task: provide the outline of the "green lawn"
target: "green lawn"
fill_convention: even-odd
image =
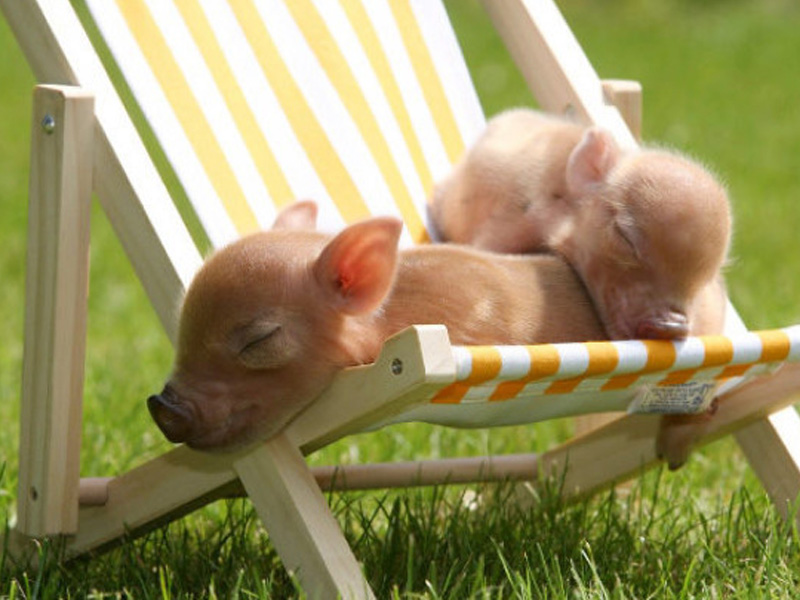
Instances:
[[[723,441],[697,454],[683,471],[652,473],[629,489],[566,508],[551,489],[532,511],[498,510],[508,489],[486,490],[479,505],[468,502],[471,491],[418,490],[407,494],[349,494],[331,499],[379,597],[494,598],[794,597],[800,578],[797,532],[781,524],[732,441]],[[800,322],[799,249],[800,201],[800,6],[791,0],[607,0],[570,0],[559,3],[601,77],[637,79],[644,85],[644,140],[669,145],[703,160],[728,182],[736,218],[733,258],[728,272],[729,292],[748,325],[761,328]],[[283,597],[296,594],[246,501],[212,506],[189,519],[93,561],[60,567],[49,561],[39,573],[20,571],[7,561],[0,563],[0,595],[23,597]],[[142,400],[160,386],[170,367],[170,347],[101,211],[94,207],[91,286],[82,471],[88,475],[112,475],[168,447],[150,421]],[[24,296],[24,270],[31,75],[4,21],[0,19],[0,228],[4,249],[0,254],[2,331],[0,350],[0,462],[0,515],[10,518],[14,508]],[[570,432],[567,422],[481,432],[460,432],[412,424],[336,444],[312,459],[320,463],[400,459],[544,449]],[[447,3],[487,113],[532,101],[477,4],[473,1],[451,0]]]

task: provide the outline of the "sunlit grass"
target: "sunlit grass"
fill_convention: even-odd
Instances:
[[[350,494],[330,499],[379,597],[496,598],[792,597],[800,570],[796,533],[779,521],[731,440],[699,452],[681,473],[652,474],[626,491],[565,508],[551,489],[531,511],[497,510],[509,489],[487,490],[477,508],[464,501],[464,489],[384,494]],[[797,237],[800,211],[794,204],[800,196],[800,112],[796,108],[800,82],[791,69],[800,53],[800,10],[791,2],[590,1],[571,0],[560,5],[601,77],[638,79],[644,86],[644,141],[672,146],[709,164],[728,182],[736,214],[735,258],[727,274],[733,300],[750,326],[768,327],[800,322]],[[95,560],[59,567],[51,561],[40,573],[16,570],[9,562],[0,563],[0,595],[23,597],[87,596],[265,598],[298,594],[247,502],[218,505]],[[148,418],[143,399],[159,388],[170,367],[171,348],[101,210],[93,208],[92,264],[82,469],[86,475],[112,475],[168,447]],[[31,75],[5,24],[0,20],[0,231],[2,235],[0,303],[3,342],[0,346],[0,458],[4,463],[0,484],[0,516],[11,516],[14,504],[24,297],[24,270]],[[570,433],[566,421],[537,426],[464,432],[421,425],[406,425],[337,443],[311,459],[315,464],[543,450]],[[452,0],[448,5],[487,114],[532,101],[475,1]]]

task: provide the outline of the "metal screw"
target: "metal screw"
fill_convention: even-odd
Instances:
[[[401,359],[395,358],[391,364],[391,371],[394,375],[398,375],[402,374],[403,370],[403,363]]]
[[[49,135],[53,133],[55,129],[56,123],[54,118],[51,114],[46,114],[41,123],[41,125],[45,133]]]

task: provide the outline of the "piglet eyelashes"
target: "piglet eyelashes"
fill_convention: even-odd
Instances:
[[[274,324],[253,333],[253,334],[244,344],[239,353],[242,354],[254,349],[261,344],[272,337],[281,329],[281,325],[277,324]]]
[[[619,223],[615,222],[613,227],[616,234],[629,248],[633,253],[634,255],[638,257],[638,250],[631,237]]]

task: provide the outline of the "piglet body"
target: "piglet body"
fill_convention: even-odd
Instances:
[[[175,367],[163,392],[147,400],[152,415],[169,440],[202,449],[230,448],[274,434],[323,391],[340,368],[374,361],[385,338],[412,324],[445,323],[454,344],[512,344],[581,341],[606,337],[580,280],[563,260],[554,256],[505,256],[449,245],[425,246],[402,252],[396,249],[402,224],[394,218],[376,218],[348,227],[334,238],[306,228],[295,229],[308,205],[299,205],[280,217],[276,229],[251,235],[215,253],[199,271],[186,294],[181,313]]]
[[[567,188],[566,166],[572,152],[581,140],[583,129],[578,125],[531,110],[516,109],[502,113],[489,121],[484,132],[447,177],[436,185],[430,206],[434,224],[441,238],[445,241],[471,245],[486,250],[511,253],[530,253],[550,250],[553,233],[565,222],[580,191]]]
[[[722,329],[726,299],[720,270],[727,255],[731,225],[729,205],[724,188],[701,166],[675,153],[657,150],[621,152],[608,132],[598,128],[586,128],[527,109],[514,109],[491,119],[484,133],[451,172],[435,189],[430,206],[432,216],[442,240],[470,244],[483,249],[504,252],[554,251],[564,257],[582,279],[610,336],[615,339],[642,338],[680,338],[692,334],[718,333]]]

